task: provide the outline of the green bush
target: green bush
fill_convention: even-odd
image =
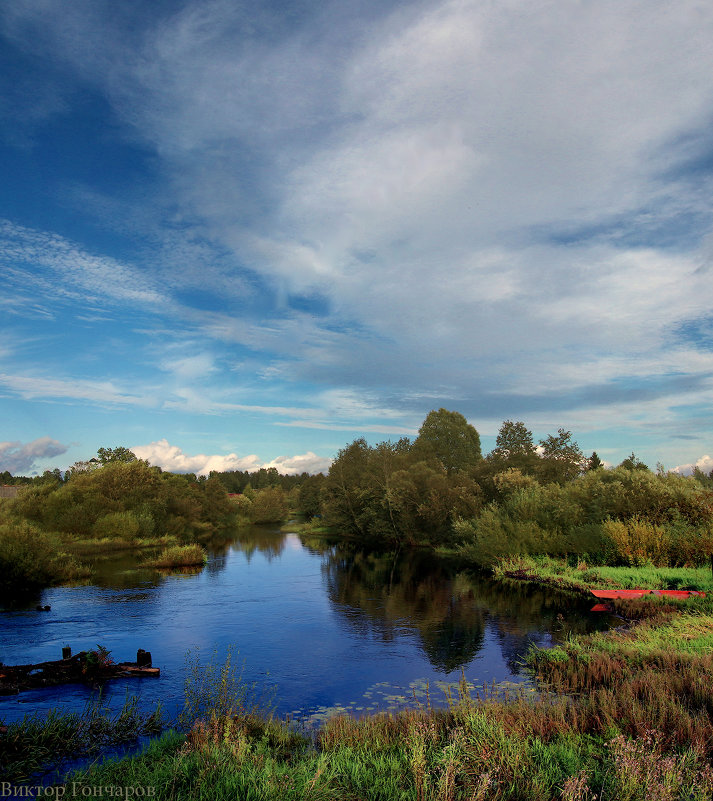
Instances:
[[[289,511],[286,494],[280,487],[269,487],[256,492],[250,508],[250,515],[252,522],[259,524],[274,523],[282,522],[287,518]]]
[[[6,522],[0,523],[0,595],[14,594],[26,590],[45,586],[71,578],[79,572],[77,566],[63,554],[59,552],[56,539],[26,522]]]
[[[112,539],[123,539],[129,541],[133,541],[139,534],[141,530],[141,524],[135,515],[130,511],[124,511],[122,512],[113,512],[98,519],[94,525],[93,530],[93,536],[99,539],[109,538]]]
[[[207,561],[207,555],[204,549],[198,544],[193,544],[189,545],[172,546],[163,550],[158,558],[145,562],[146,566],[162,568],[179,567],[191,567],[205,564]]]

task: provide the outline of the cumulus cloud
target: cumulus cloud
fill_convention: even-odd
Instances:
[[[266,468],[275,467],[281,474],[293,475],[305,472],[312,474],[321,472],[325,473],[329,470],[332,460],[328,458],[320,457],[309,450],[307,453],[290,457],[285,456],[281,456],[260,466]]]
[[[166,438],[147,444],[130,448],[138,458],[148,460],[150,464],[157,466],[168,471],[182,473],[195,473],[199,475],[207,475],[211,470],[221,471],[238,470],[242,471],[260,469],[260,460],[254,455],[239,457],[234,453],[222,455],[211,455],[203,454],[189,455],[184,453],[178,446],[170,445]]]
[[[180,473],[194,473],[198,475],[207,475],[212,471],[248,471],[253,472],[261,468],[275,467],[280,473],[295,474],[306,472],[313,473],[328,470],[331,460],[320,457],[311,452],[290,457],[282,456],[264,464],[255,454],[241,457],[234,453],[226,454],[203,454],[187,455],[177,446],[171,444],[164,438],[147,445],[136,446],[131,448],[137,457],[148,460],[152,464],[168,471]]]
[[[0,442],[0,470],[8,471],[14,475],[29,471],[37,461],[58,456],[66,452],[69,448],[56,440],[49,437],[41,437],[25,444],[19,441],[9,442]]]
[[[696,467],[704,473],[709,474],[713,469],[713,458],[708,455],[704,455],[694,463],[691,463],[677,466],[673,468],[673,472],[677,472],[686,475],[691,475],[694,471]]]
[[[537,418],[543,425],[652,426],[671,434],[694,405],[706,415],[713,401],[709,352],[701,347],[713,297],[707,266],[710,262],[710,139],[713,8],[694,0],[680,0],[673,15],[665,0],[602,0],[598,3],[456,0],[343,4],[329,1],[285,20],[267,4],[250,12],[229,0],[191,1],[129,21],[130,12],[106,14],[106,4],[60,4],[26,0],[0,11],[7,34],[26,50],[57,58],[100,92],[137,141],[156,155],[171,221],[158,235],[165,255],[174,241],[181,265],[175,281],[220,296],[230,284],[253,287],[256,312],[186,303],[179,312],[154,274],[76,249],[71,243],[13,226],[4,228],[5,256],[16,264],[18,290],[61,276],[62,289],[123,303],[173,309],[176,328],[190,326],[210,341],[205,350],[156,360],[182,384],[164,395],[163,408],[204,413],[257,409],[268,380],[324,397],[322,407],[285,414],[281,426],[409,432],[412,416],[442,404],[480,419]],[[259,356],[259,390],[250,398],[229,396],[236,379],[219,357],[217,345],[245,347]],[[295,297],[319,297],[320,313],[300,313],[290,306]],[[364,415],[339,394],[370,397]],[[292,397],[273,412],[301,405]],[[692,336],[690,321],[704,321]],[[33,262],[45,271],[31,276]]]

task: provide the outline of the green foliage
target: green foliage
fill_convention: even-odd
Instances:
[[[307,477],[300,485],[298,491],[298,511],[307,518],[311,518],[321,513],[321,491],[325,481],[325,476],[321,473],[314,476]]]
[[[249,511],[250,518],[253,523],[261,524],[274,523],[281,523],[287,518],[289,511],[289,507],[286,494],[282,488],[278,486],[268,487],[255,492]]]
[[[205,550],[197,543],[188,545],[172,546],[165,548],[157,558],[148,560],[144,564],[151,567],[162,568],[188,567],[201,566],[207,562],[207,555]]]
[[[619,466],[619,467],[630,470],[642,470],[646,471],[649,469],[647,465],[640,460],[636,456],[634,452],[632,452],[629,457],[623,460]]]
[[[451,538],[453,520],[457,517],[476,514],[481,508],[481,492],[475,481],[462,471],[448,472],[440,461],[432,456],[424,460],[424,449],[402,439],[395,443],[383,442],[371,448],[364,439],[359,439],[339,452],[330,469],[321,493],[323,517],[326,523],[349,535],[374,543],[387,544],[421,542],[440,545]]]
[[[95,522],[92,532],[93,536],[99,539],[103,539],[107,538],[112,539],[118,538],[131,542],[139,535],[141,528],[139,521],[133,512],[129,511],[122,511],[120,512],[112,512],[100,518]]]
[[[591,455],[587,461],[587,470],[594,470],[602,468],[604,465],[597,453],[594,450]]]
[[[59,550],[59,544],[55,538],[25,521],[11,521],[0,521],[0,597],[8,598],[24,591],[65,581],[79,576],[82,572],[75,563]]]
[[[556,482],[562,484],[572,480],[581,472],[584,466],[584,457],[577,443],[573,441],[571,432],[559,428],[556,436],[551,435],[539,442],[542,449],[542,456],[539,468],[540,480],[544,483]]]
[[[184,476],[164,473],[140,460],[109,459],[105,465],[88,471],[73,473],[70,479],[62,485],[54,483],[29,487],[7,505],[8,512],[17,518],[31,521],[47,532],[55,531],[78,537],[119,538],[130,541],[138,537],[145,538],[166,534],[183,538],[190,538],[209,529],[214,529],[226,521],[233,512],[223,485],[215,477],[199,482]]]
[[[130,463],[138,460],[136,456],[132,451],[125,447],[121,446],[114,448],[108,448],[100,447],[97,452],[97,456],[102,465],[105,465],[111,462],[115,462]]]
[[[495,465],[495,470],[501,472],[507,469],[516,469],[527,475],[533,475],[538,472],[539,460],[532,438],[532,434],[523,423],[506,420],[502,424],[496,439],[496,447],[486,458]]]
[[[428,456],[431,455],[438,459],[449,474],[458,470],[469,471],[482,459],[480,440],[477,430],[459,413],[442,408],[437,411],[429,412],[420,429],[414,446]]]

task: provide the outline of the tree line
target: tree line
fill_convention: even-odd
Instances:
[[[713,552],[713,475],[698,471],[691,477],[651,470],[632,453],[616,468],[605,470],[596,452],[586,459],[571,433],[563,428],[536,443],[524,423],[507,420],[501,425],[493,451],[483,457],[478,433],[460,413],[441,409],[428,414],[414,441],[405,438],[372,446],[361,438],[339,451],[320,487],[320,511],[325,524],[366,542],[388,545],[407,544],[451,548],[478,564],[489,564],[503,555],[529,553],[586,555],[591,562],[637,564],[653,561],[659,564],[694,564],[708,560]]]

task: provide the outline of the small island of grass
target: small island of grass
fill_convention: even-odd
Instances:
[[[207,562],[207,555],[205,550],[198,544],[191,544],[189,545],[178,545],[165,548],[157,558],[145,562],[143,566],[159,568],[188,567],[203,565]]]

